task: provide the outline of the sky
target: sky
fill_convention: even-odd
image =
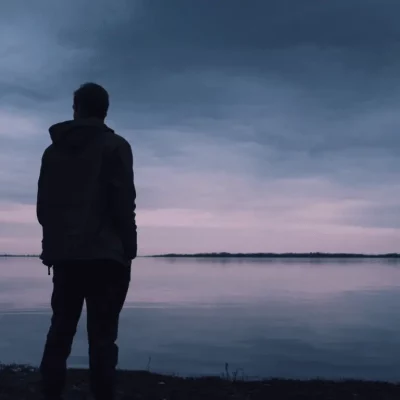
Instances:
[[[109,91],[111,105],[107,124],[129,141],[133,147],[139,241],[139,254],[227,251],[232,252],[354,252],[375,253],[398,252],[400,245],[400,164],[398,157],[400,146],[400,33],[398,0],[139,0],[35,0],[4,1],[0,19],[0,253],[40,253],[41,229],[36,220],[35,207],[40,160],[44,149],[51,143],[47,128],[55,123],[72,118],[72,92],[84,82],[93,81],[103,85]]]

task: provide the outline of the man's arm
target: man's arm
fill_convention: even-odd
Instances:
[[[134,182],[132,149],[129,143],[124,140],[112,154],[111,173],[111,185],[110,190],[111,210],[114,221],[123,243],[126,257],[131,260],[137,257],[137,235],[136,216],[135,212],[136,208],[136,192]]]
[[[44,203],[44,194],[45,196],[44,189],[44,182],[47,171],[46,163],[47,155],[47,149],[46,149],[42,157],[41,162],[40,172],[38,182],[37,198],[36,211],[38,221],[43,227],[44,219],[44,215],[43,211]]]

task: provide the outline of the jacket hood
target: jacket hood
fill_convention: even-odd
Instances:
[[[66,148],[66,149],[77,150],[85,146],[99,135],[103,134],[107,132],[113,133],[114,131],[101,121],[94,119],[83,119],[79,120],[72,120],[66,121],[52,125],[49,129],[51,139],[54,145]]]

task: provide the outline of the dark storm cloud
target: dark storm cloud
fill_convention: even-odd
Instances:
[[[400,67],[398,55],[400,31],[396,18],[400,5],[393,1],[264,1],[158,1],[123,3],[126,18],[88,26],[83,23],[63,27],[59,33],[60,42],[73,48],[90,49],[93,55],[87,62],[82,63],[79,75],[83,78],[95,77],[107,84],[114,97],[114,112],[126,116],[118,124],[138,128],[159,128],[168,126],[183,130],[189,135],[191,129],[211,134],[215,140],[226,137],[230,140],[250,141],[282,151],[305,151],[314,154],[360,148],[382,147],[389,151],[398,150],[397,117],[387,109],[396,110],[400,102],[398,71]],[[216,134],[214,129],[220,121],[229,121]],[[137,140],[147,140],[150,134],[145,137],[137,136]],[[165,148],[163,137],[156,140]],[[249,129],[237,130],[238,125],[243,125]]]
[[[249,2],[234,0],[217,2],[208,0],[201,1],[173,0],[166,2],[161,0],[131,1],[118,1],[112,4],[102,1],[72,1],[69,5],[42,0],[35,3],[19,0],[5,6],[2,15],[3,20],[14,18],[24,23],[28,17],[36,23],[36,27],[52,34],[65,49],[77,49],[91,53],[90,60],[74,60],[81,67],[81,74],[100,74],[110,72],[110,80],[121,81],[120,86],[130,89],[127,81],[140,85],[137,92],[132,91],[132,99],[139,98],[141,83],[151,84],[145,89],[157,89],[157,82],[162,74],[187,71],[200,72],[207,68],[227,70],[254,76],[268,72],[294,77],[302,72],[306,63],[298,65],[302,55],[308,56],[311,49],[348,51],[345,58],[349,67],[369,62],[363,67],[372,70],[398,59],[390,47],[398,43],[400,32],[397,21],[400,5],[394,1],[343,0],[331,1],[305,0],[299,2],[291,0],[256,0]],[[331,57],[340,59],[340,53],[332,52]],[[164,92],[158,91],[158,96],[163,96]]]
[[[381,53],[391,43],[397,43],[400,32],[397,22],[397,14],[400,10],[400,5],[394,1],[343,0],[331,1],[305,0],[299,2],[291,0],[255,0],[250,3],[243,0],[233,0],[216,2],[212,0],[197,1],[177,0],[166,2],[162,0],[150,0],[139,2],[123,3],[124,13],[132,16],[117,24],[98,25],[94,32],[88,32],[85,23],[80,27],[75,25],[74,34],[64,33],[71,41],[98,47],[104,46],[110,56],[124,53],[124,60],[131,59],[138,69],[149,67],[149,61],[159,61],[151,66],[155,69],[163,69],[173,66],[181,71],[185,66],[202,67],[209,65],[216,66],[219,61],[228,66],[232,59],[226,58],[227,53],[242,60],[242,65],[249,65],[245,55],[250,55],[252,59],[258,57],[259,65],[253,65],[254,69],[263,68],[268,58],[266,51],[313,45],[323,48],[330,47],[361,49],[378,47]],[[203,58],[204,52],[208,52],[209,58]],[[192,57],[181,57],[191,53]],[[213,50],[223,51],[217,53]]]
[[[396,16],[400,6],[394,1],[319,1],[255,0],[250,3],[236,0],[226,1],[120,1],[111,6],[105,2],[72,2],[70,7],[41,0],[35,8],[20,0],[15,2],[3,18],[15,16],[23,8],[33,15],[55,39],[56,43],[77,56],[70,67],[75,75],[40,80],[41,85],[48,85],[47,97],[51,98],[60,86],[87,79],[97,79],[106,82],[115,100],[115,111],[129,113],[139,126],[176,124],[197,118],[208,117],[212,120],[233,117],[252,119],[255,125],[269,107],[274,113],[278,107],[296,120],[291,107],[306,115],[320,110],[321,101],[336,113],[351,114],[347,106],[363,111],[368,105],[366,100],[383,101],[390,94],[397,93],[392,85],[398,60],[395,50],[400,36]],[[37,86],[37,90],[24,95],[36,97],[45,96]],[[289,109],[284,105],[289,101]]]

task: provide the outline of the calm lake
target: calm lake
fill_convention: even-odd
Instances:
[[[138,258],[132,269],[132,282],[126,305],[121,317],[119,342],[120,348],[120,368],[144,369],[181,375],[223,374],[227,362],[231,373],[236,370],[248,377],[333,378],[356,378],[400,381],[400,263],[395,260],[324,260],[190,259],[154,259]],[[19,258],[4,259],[0,260],[0,362],[6,363],[17,362],[38,365],[49,323],[50,313],[49,303],[52,283],[46,268],[37,259]],[[83,314],[70,359],[70,366],[88,366],[85,318]]]

